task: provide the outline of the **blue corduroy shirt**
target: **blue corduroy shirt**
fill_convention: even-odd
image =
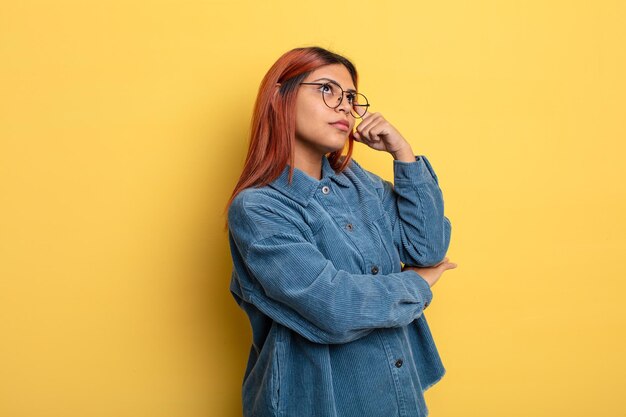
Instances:
[[[429,412],[422,393],[442,378],[445,371],[424,314],[433,297],[429,284],[415,271],[402,269],[402,265],[431,266],[444,259],[450,241],[451,223],[444,213],[444,202],[438,179],[428,159],[420,154],[413,162],[393,161],[394,179],[392,183],[361,167],[354,159],[342,173],[335,173],[326,157],[322,160],[322,179],[318,180],[294,167],[292,183],[288,183],[289,165],[273,183],[265,186],[245,189],[236,196],[228,210],[229,239],[233,263],[230,291],[251,322],[253,338],[242,387],[243,416],[324,417],[360,417],[427,416]]]

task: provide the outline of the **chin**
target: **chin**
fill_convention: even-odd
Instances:
[[[330,153],[343,150],[345,148],[348,139],[346,138],[345,140],[340,143],[335,144],[334,146],[330,145],[327,148],[326,153]]]

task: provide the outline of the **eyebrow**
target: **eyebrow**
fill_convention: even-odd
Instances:
[[[341,88],[341,86],[338,82],[334,80],[329,78],[328,78],[325,77],[314,80],[314,81],[327,80],[332,82],[340,86]],[[353,93],[357,93],[357,91],[353,89],[346,89],[345,91],[351,92]]]

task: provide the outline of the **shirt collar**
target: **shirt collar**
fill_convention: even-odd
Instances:
[[[291,184],[288,183],[289,171],[290,166],[287,164],[280,175],[268,185],[289,197],[290,197],[306,207],[314,193],[322,184],[326,184],[332,181],[344,187],[350,187],[350,181],[343,172],[339,173],[335,172],[330,163],[326,155],[322,157],[322,178],[318,180],[310,176],[298,168],[294,167],[292,180]]]

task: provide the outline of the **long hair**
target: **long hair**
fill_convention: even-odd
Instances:
[[[288,181],[292,182],[293,170],[296,114],[295,105],[299,84],[313,71],[322,66],[333,64],[343,64],[349,72],[356,88],[358,78],[356,68],[347,58],[317,46],[293,49],[283,54],[270,68],[261,82],[255,104],[250,129],[250,138],[248,151],[241,175],[226,206],[226,212],[234,198],[243,190],[250,187],[259,187],[270,183],[282,173],[286,165],[290,165]],[[343,149],[332,152],[328,155],[328,160],[335,171],[340,172],[344,170],[351,160],[354,137],[350,131],[347,155],[342,157]],[[281,84],[279,90],[275,89],[277,83]]]

